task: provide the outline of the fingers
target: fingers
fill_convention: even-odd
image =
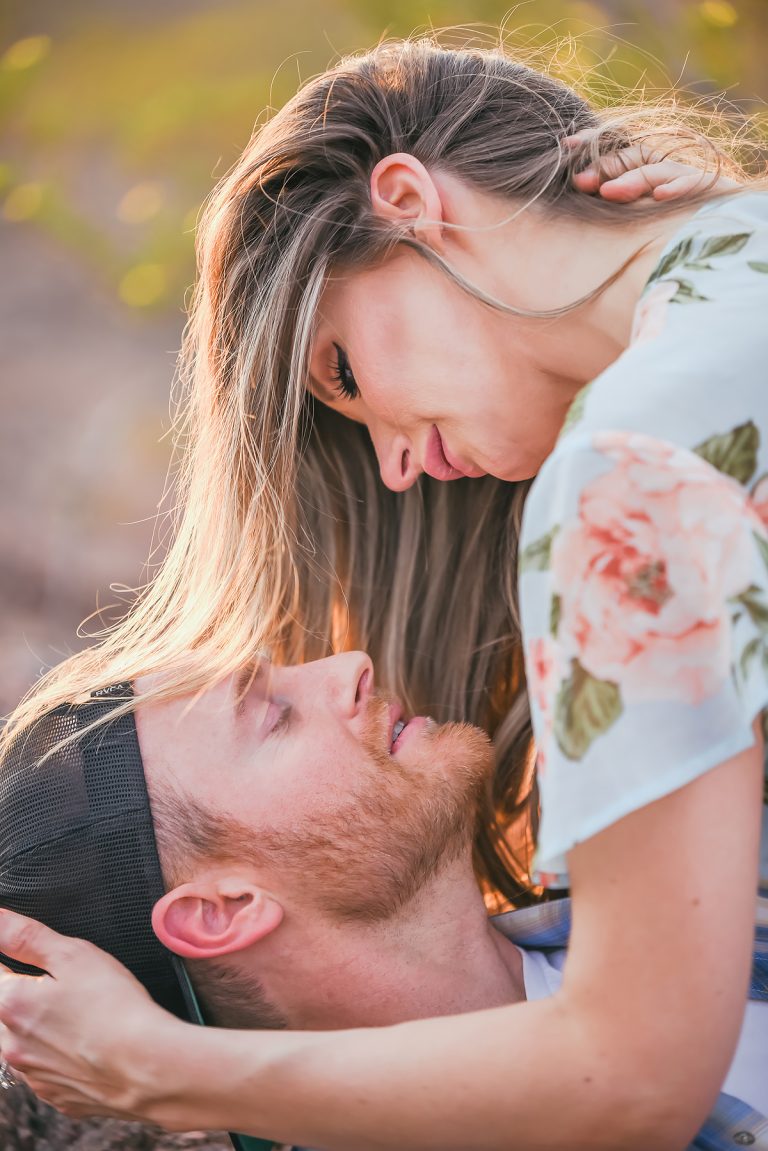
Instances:
[[[574,174],[573,183],[579,190],[590,193],[597,193],[604,184],[617,180],[633,171],[638,171],[645,168],[658,166],[659,159],[651,156],[638,145],[600,157],[596,163],[590,164],[579,172]],[[571,137],[578,143],[583,142]]]
[[[656,163],[643,164],[605,179],[599,186],[600,195],[604,198],[616,202],[631,202],[647,195],[655,196],[656,192],[660,191],[663,198],[672,199],[693,191],[712,179],[707,174],[674,161],[664,161]]]
[[[736,182],[725,177],[717,177],[714,173],[691,167],[676,161],[667,160],[659,162],[641,165],[601,184],[599,190],[601,197],[616,202],[631,202],[648,194],[657,200],[675,200],[696,192],[714,189],[721,191],[738,186]]]
[[[71,951],[72,941],[68,938],[60,935],[37,921],[2,908],[0,912],[0,952],[22,963],[50,971],[55,968],[68,957]]]
[[[721,192],[739,187],[739,183],[731,178],[709,172],[700,172],[678,163],[679,174],[670,174],[670,178],[655,185],[652,193],[655,200],[669,200],[681,198],[693,192],[700,190],[711,190]]]
[[[647,141],[604,156],[573,175],[573,184],[580,191],[590,194],[599,194],[602,198],[618,203],[629,203],[649,196],[658,201],[668,201],[681,198],[698,191],[711,189],[719,192],[739,187],[736,181],[709,171],[667,158],[661,146],[653,146]],[[573,149],[589,143],[597,134],[596,130],[586,130],[565,139],[566,146]]]

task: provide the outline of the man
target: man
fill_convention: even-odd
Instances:
[[[0,772],[0,902],[106,947],[132,967],[160,1002],[183,1015],[194,1016],[185,979],[190,975],[208,1022],[238,1027],[342,1028],[466,1011],[543,996],[557,990],[565,953],[521,950],[503,932],[551,943],[545,927],[564,910],[551,905],[489,920],[470,865],[476,801],[490,766],[490,742],[476,727],[402,718],[397,704],[373,693],[373,669],[366,655],[351,653],[295,668],[249,667],[197,696],[137,704],[134,717],[119,714],[131,688],[118,684],[79,709],[57,709],[13,745]],[[768,1054],[766,1043],[741,1066],[738,1052],[731,1073],[751,1091],[749,1069]],[[146,821],[157,844],[163,875],[152,892]],[[134,686],[139,697],[154,684],[145,679]],[[145,781],[151,813],[134,777]]]

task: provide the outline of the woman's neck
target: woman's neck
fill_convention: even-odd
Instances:
[[[626,220],[598,223],[559,216],[534,204],[527,207],[474,189],[449,174],[436,174],[447,222],[457,226],[444,229],[444,256],[484,292],[502,302],[529,311],[548,311],[568,306],[598,288],[625,266],[616,279],[590,302],[558,318],[526,320],[500,312],[500,336],[507,344],[511,362],[524,362],[527,371],[551,380],[554,387],[574,393],[612,363],[628,346],[636,304],[664,246],[701,205],[668,212],[660,204],[658,214],[636,216],[631,205],[625,206]]]
[[[526,213],[517,223],[513,244],[517,266],[526,268],[525,282],[508,275],[505,299],[526,309],[548,311],[574,303],[616,276],[613,281],[588,302],[556,318],[523,321],[531,340],[535,342],[539,370],[577,390],[613,363],[629,345],[635,307],[664,247],[696,210],[693,206],[689,212],[664,213],[623,226],[586,224],[575,220],[553,220],[535,212]]]

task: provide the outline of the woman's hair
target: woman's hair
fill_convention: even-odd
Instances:
[[[123,620],[96,644],[48,673],[11,718],[9,731],[25,724],[43,710],[102,685],[160,671],[164,696],[200,689],[263,650],[290,663],[354,646],[371,651],[380,683],[399,694],[409,707],[445,719],[465,719],[484,725],[495,737],[498,767],[477,847],[478,871],[487,884],[518,903],[530,898],[527,859],[531,830],[524,818],[511,847],[508,826],[524,813],[532,775],[531,736],[515,598],[517,532],[527,484],[484,479],[440,484],[426,477],[402,495],[384,489],[366,430],[315,404],[305,387],[318,306],[328,275],[373,266],[403,243],[440,266],[467,291],[474,291],[407,226],[383,221],[372,210],[369,183],[373,166],[389,153],[406,152],[482,191],[554,214],[619,226],[642,215],[680,208],[643,201],[629,208],[574,191],[571,178],[576,167],[639,141],[705,167],[739,172],[738,165],[673,107],[600,111],[570,87],[498,50],[445,48],[432,38],[382,44],[367,55],[352,56],[309,82],[257,131],[234,167],[214,190],[200,220],[197,242],[199,274],[180,363],[175,500],[166,559]],[[588,142],[569,149],[566,136],[593,128]],[[699,199],[714,194],[706,179]]]

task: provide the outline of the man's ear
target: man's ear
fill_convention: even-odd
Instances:
[[[442,223],[444,216],[440,193],[431,175],[420,161],[408,153],[394,153],[380,160],[373,169],[370,180],[371,199],[374,212],[381,218],[400,223],[412,221],[416,237],[439,253],[443,251]]]
[[[228,876],[192,882],[180,886],[167,893],[155,905],[152,915],[152,926],[159,940],[171,951],[185,958],[206,959],[243,950],[258,942],[277,928],[283,919],[283,908],[275,899],[243,877]]]

